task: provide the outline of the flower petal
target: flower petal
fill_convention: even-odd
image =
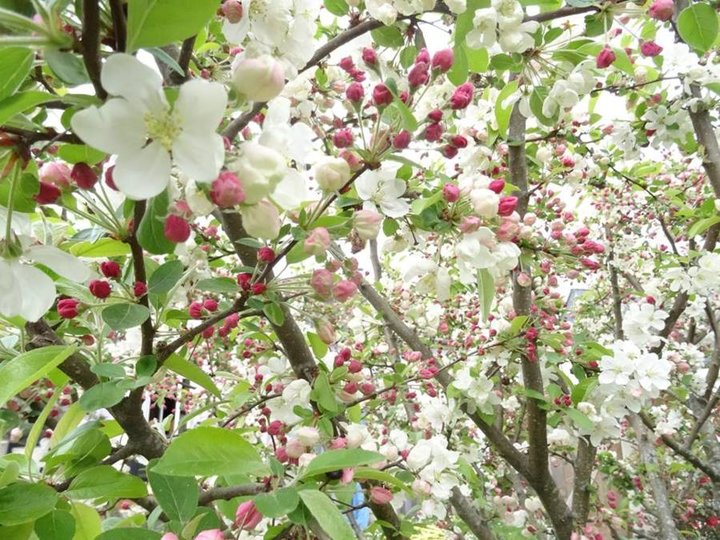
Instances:
[[[25,320],[33,322],[36,321],[46,313],[52,306],[56,296],[56,289],[52,279],[43,272],[34,267],[27,265],[18,264],[13,264],[13,271],[17,289],[22,292],[22,300],[19,313]]]
[[[300,204],[308,199],[308,192],[305,179],[296,169],[291,169],[279,183],[275,188],[272,196],[273,200],[285,210],[289,210],[297,208]]]
[[[381,211],[387,216],[393,218],[398,218],[407,214],[410,209],[410,205],[406,201],[399,199],[383,199],[380,203]]]
[[[6,317],[13,317],[19,314],[22,301],[21,291],[17,284],[13,270],[14,265],[19,264],[14,261],[6,261],[0,258],[0,314]]]
[[[220,123],[224,115],[227,102],[227,94],[222,84],[196,79],[185,83],[181,86],[178,98],[175,104],[175,111],[180,115],[185,129],[195,132],[206,131],[214,132]]]
[[[159,142],[154,142],[134,154],[121,154],[116,161],[113,177],[116,185],[121,192],[131,199],[140,200],[149,198],[158,195],[167,188],[170,177],[171,167],[170,155]]]
[[[90,269],[76,257],[59,249],[52,246],[37,245],[30,248],[25,252],[25,256],[48,267],[63,277],[76,282],[84,282],[90,278]]]
[[[372,199],[377,191],[380,180],[379,174],[374,171],[367,171],[359,176],[354,184],[360,198],[364,200]]]
[[[130,101],[143,103],[146,107],[155,110],[166,102],[162,93],[162,76],[150,67],[144,64],[134,56],[127,54],[113,54],[106,60],[101,73],[101,84],[109,94],[123,97]]]
[[[249,16],[245,16],[239,23],[230,23],[226,18],[223,25],[222,31],[229,43],[241,43],[244,38],[247,34],[249,27]]]
[[[124,99],[116,98],[108,101],[101,107],[90,107],[78,112],[72,117],[70,122],[73,130],[84,142],[98,149],[111,154],[130,153],[137,152],[142,146],[147,138],[143,112]]]
[[[213,180],[217,177],[224,162],[225,149],[223,140],[219,134],[193,131],[183,131],[175,140],[172,146],[174,163],[188,176],[202,182],[208,182]]]

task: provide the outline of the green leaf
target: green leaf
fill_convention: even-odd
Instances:
[[[345,0],[324,0],[324,4],[327,10],[331,13],[337,16],[342,16],[347,14],[349,10],[349,6]]]
[[[76,347],[57,345],[35,349],[19,355],[8,361],[3,362],[0,366],[0,403],[4,403],[39,379],[45,376],[75,352]]]
[[[325,410],[335,414],[339,409],[338,404],[336,400],[335,393],[329,382],[327,374],[323,372],[319,373],[314,382],[311,394],[312,399],[321,407]]]
[[[3,471],[0,475],[0,488],[15,482],[19,476],[20,472],[20,464],[16,461],[10,461],[5,463],[5,467]]]
[[[89,146],[81,144],[62,144],[58,150],[58,156],[68,163],[86,163],[90,165],[95,165],[104,159],[106,154]]]
[[[154,495],[163,511],[170,519],[179,521],[184,523],[188,521],[193,517],[198,506],[199,489],[196,481],[192,478],[175,476],[163,475],[156,472],[151,467],[147,476]]]
[[[72,503],[71,513],[75,519],[76,527],[76,531],[73,540],[95,540],[97,536],[101,534],[101,520],[99,514],[95,509],[80,503]]]
[[[517,91],[518,85],[518,80],[516,79],[504,86],[498,95],[495,108],[495,114],[498,126],[498,130],[502,137],[506,137],[514,102],[508,103],[508,99]]]
[[[41,104],[57,99],[57,96],[49,93],[36,91],[28,91],[19,93],[0,101],[0,125],[5,123],[17,114],[21,113],[34,108]]]
[[[720,222],[720,216],[717,215],[702,219],[696,222],[689,228],[688,233],[688,237],[691,238],[697,235],[701,234],[714,225]]]
[[[299,503],[299,498],[297,490],[292,487],[285,487],[269,493],[264,493],[256,496],[253,500],[257,508],[262,515],[268,518],[277,518],[285,516],[294,510]]]
[[[464,45],[463,48],[467,59],[469,71],[473,73],[483,73],[487,71],[490,61],[489,54],[486,48],[472,49]]]
[[[212,427],[199,427],[182,434],[171,443],[163,456],[154,467],[154,471],[160,474],[179,476],[217,476],[242,474],[261,475],[267,472],[267,468],[254,447],[242,437],[239,433],[225,429]]]
[[[385,484],[394,486],[407,491],[409,488],[407,484],[398,478],[387,472],[373,468],[365,467],[354,468],[354,478],[358,480],[363,480],[363,479],[379,481]]]
[[[190,362],[178,354],[173,354],[164,361],[163,366],[195,383],[208,391],[216,397],[220,397],[221,393],[213,381],[211,377],[195,364]]]
[[[237,283],[234,279],[226,277],[218,277],[216,278],[210,278],[201,280],[197,282],[196,287],[198,290],[221,294],[234,294],[238,292],[238,287]]]
[[[118,381],[110,381],[100,383],[90,388],[83,393],[78,402],[83,410],[89,412],[104,408],[108,408],[120,402],[123,398],[126,392],[126,388],[118,384]]]
[[[127,47],[129,52],[145,47],[163,46],[187,38],[200,32],[214,16],[219,6],[219,0],[129,0],[128,5],[127,34]]]
[[[63,493],[73,499],[101,499],[134,498],[147,496],[146,484],[138,477],[120,472],[110,465],[101,465],[83,471],[73,479],[68,490]]]
[[[182,262],[178,260],[173,260],[165,263],[152,273],[148,281],[148,292],[155,294],[164,294],[169,292],[178,282],[182,276],[184,271],[184,266]]]
[[[468,59],[465,53],[466,49],[464,44],[459,44],[454,49],[454,59],[453,64],[447,75],[448,79],[455,85],[458,86],[462,84],[468,79],[469,69]]]
[[[103,377],[114,378],[123,378],[126,374],[125,370],[122,365],[105,362],[99,364],[95,364],[90,367],[91,371],[98,375]]]
[[[321,360],[327,354],[328,350],[328,345],[323,342],[317,334],[312,332],[308,332],[307,335],[308,341],[313,352],[317,359]]]
[[[549,91],[546,87],[540,86],[534,86],[529,101],[530,109],[541,124],[548,126],[554,126],[556,122],[556,118],[552,117],[547,117],[543,112],[543,106],[545,99],[549,96]]]
[[[362,449],[340,449],[338,450],[331,450],[324,452],[313,459],[303,473],[301,478],[307,478],[328,472],[341,470],[345,468],[367,465],[380,462],[384,459],[382,455],[376,452],[369,451]]]
[[[34,525],[34,530],[39,540],[72,540],[76,530],[75,520],[69,511],[61,510],[54,510],[37,520]]]
[[[101,238],[94,242],[85,241],[74,244],[69,248],[69,252],[77,257],[96,258],[113,257],[126,255],[131,252],[129,244],[110,238]]]
[[[80,56],[67,52],[62,52],[57,49],[46,49],[44,53],[44,57],[53,73],[62,81],[71,86],[77,86],[89,82],[89,77],[84,64]]]
[[[19,47],[12,47],[10,48],[0,49],[0,101],[12,95],[20,86],[30,72],[33,62],[33,52],[31,49]]]
[[[263,312],[271,323],[277,326],[281,326],[284,322],[285,316],[281,305],[275,302],[268,302],[263,305]]]
[[[167,190],[148,201],[146,212],[138,228],[137,235],[138,241],[142,247],[150,253],[158,255],[163,254],[172,253],[175,249],[176,244],[168,240],[164,234],[164,219],[168,213],[169,200]]]
[[[486,321],[491,309],[495,296],[495,282],[493,277],[487,269],[482,269],[478,271],[478,290],[483,320]]]
[[[108,326],[114,330],[119,331],[135,327],[141,325],[150,316],[150,312],[148,308],[139,304],[125,303],[113,304],[105,308],[102,312],[102,318]]]
[[[24,173],[21,177],[19,185],[15,192],[13,199],[14,203],[13,206],[14,210],[21,212],[30,213],[34,211],[36,206],[35,196],[38,192],[39,188],[39,182],[36,174]],[[10,182],[0,182],[0,205],[7,207],[10,195]]]
[[[584,414],[578,410],[574,408],[567,408],[566,411],[567,414],[573,421],[578,428],[588,431],[592,431],[594,429],[594,425],[592,421]]]
[[[584,400],[585,396],[598,384],[598,377],[587,377],[581,381],[572,389],[571,396],[572,400],[575,405],[580,402]]]
[[[404,43],[404,39],[400,30],[394,26],[385,26],[371,31],[371,36],[376,44],[382,47],[401,47]]]
[[[56,388],[51,397],[47,401],[41,412],[34,421],[32,428],[25,444],[25,455],[30,461],[33,451],[37,444],[43,429],[51,411],[55,406],[59,398],[63,388]]]
[[[299,491],[299,495],[303,503],[324,531],[334,540],[355,540],[355,535],[349,523],[329,497],[319,490],[311,489]]]
[[[16,483],[0,489],[0,525],[11,526],[33,521],[52,511],[58,499],[57,493],[51,488],[43,484]]]
[[[162,535],[158,532],[136,527],[121,527],[109,530],[97,536],[95,540],[159,540]]]
[[[677,25],[679,34],[686,43],[700,53],[705,53],[712,47],[718,34],[718,18],[714,8],[705,2],[698,2],[682,10],[677,19]]]

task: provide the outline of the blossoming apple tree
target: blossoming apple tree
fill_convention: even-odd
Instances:
[[[4,454],[0,459],[0,537],[26,540],[288,538],[480,538],[720,538],[720,442],[717,436],[720,395],[720,252],[720,153],[717,116],[720,73],[717,3],[710,1],[472,0],[0,0],[0,405]]]

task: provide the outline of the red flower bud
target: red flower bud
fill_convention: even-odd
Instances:
[[[98,179],[97,175],[87,163],[78,163],[73,166],[71,173],[71,177],[80,188],[85,189],[92,189]]]
[[[275,253],[273,249],[269,247],[265,246],[259,249],[257,253],[257,257],[260,262],[269,263],[275,260]]]
[[[362,101],[364,97],[364,89],[362,85],[358,82],[353,82],[347,87],[346,92],[346,96],[349,101],[353,103],[357,103]]]
[[[432,62],[432,68],[437,70],[443,73],[449,71],[453,64],[454,58],[454,54],[452,49],[448,48],[437,52],[433,55]]]
[[[94,296],[100,299],[106,298],[111,294],[112,290],[110,283],[104,280],[96,280],[91,281],[89,285],[89,289],[91,293]]]
[[[218,178],[213,181],[210,192],[210,198],[219,208],[231,208],[245,201],[246,195],[239,179],[235,174],[229,171],[224,171],[219,174]]]
[[[344,128],[336,131],[333,135],[332,139],[334,145],[338,148],[347,148],[353,146],[353,135],[351,129]]]
[[[165,219],[164,228],[164,236],[170,241],[176,243],[181,243],[187,241],[191,234],[191,229],[189,224],[185,219],[170,213]]]
[[[616,59],[616,55],[610,47],[605,46],[596,57],[596,66],[601,69],[604,69],[610,66]]]
[[[393,100],[393,96],[391,92],[388,87],[384,84],[380,83],[375,86],[373,90],[373,100],[374,104],[378,107],[383,107],[389,105]]]
[[[488,190],[489,189],[497,194],[500,194],[504,189],[505,185],[505,181],[503,180],[492,180],[488,186]]]
[[[460,197],[460,190],[458,186],[450,183],[446,183],[443,187],[443,198],[448,202],[452,203],[457,201]]]
[[[512,214],[517,207],[518,202],[518,198],[513,196],[506,197],[501,197],[498,207],[498,214],[501,216],[508,216]]]
[[[267,285],[266,284],[261,282],[257,282],[257,283],[252,284],[251,289],[252,294],[256,295],[260,295],[264,293],[267,289]]]
[[[377,64],[378,59],[376,51],[371,48],[367,47],[362,50],[362,58],[365,63],[369,65],[373,65]]]
[[[79,312],[79,306],[80,302],[76,299],[72,298],[66,298],[58,301],[57,306],[57,311],[59,316],[65,319],[72,319],[78,316]]]
[[[400,150],[404,149],[408,147],[411,140],[411,134],[407,130],[403,130],[393,137],[392,144],[394,149]]]
[[[121,267],[117,262],[113,261],[105,261],[100,264],[100,270],[104,277],[111,279],[118,279],[121,275]]]
[[[56,185],[48,182],[40,181],[39,184],[39,192],[34,197],[35,201],[40,205],[53,204],[59,199],[62,193],[60,188]]]
[[[146,283],[142,281],[136,281],[133,286],[133,292],[135,296],[139,298],[147,294],[148,289]]]

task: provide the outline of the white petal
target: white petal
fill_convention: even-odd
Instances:
[[[291,127],[288,133],[288,137],[289,147],[285,149],[287,156],[299,163],[307,163],[311,157],[310,155],[313,149],[313,141],[315,135],[311,127],[302,122],[298,122]]]
[[[134,154],[124,154],[119,156],[116,162],[113,176],[118,189],[128,197],[137,200],[146,199],[158,195],[167,188],[170,177],[171,167],[170,155],[159,142],[154,142]]]
[[[195,132],[206,131],[212,132],[216,130],[224,115],[227,102],[227,95],[225,89],[221,84],[196,79],[183,84],[180,89],[178,98],[175,104],[175,109],[179,114],[185,129]]]
[[[358,195],[365,200],[372,199],[377,191],[380,179],[378,174],[374,171],[369,171],[364,173],[355,181],[355,185]]]
[[[289,210],[297,208],[300,204],[308,199],[308,192],[305,179],[297,170],[291,169],[285,177],[280,182],[276,187],[273,193],[273,200],[285,210]]]
[[[6,317],[13,317],[19,314],[22,302],[22,298],[20,289],[17,285],[13,268],[17,262],[15,261],[6,261],[0,258],[0,314]]]
[[[90,278],[90,269],[76,257],[59,249],[52,246],[46,246],[38,245],[30,248],[25,252],[25,256],[35,261],[47,266],[55,272],[63,277],[76,282],[83,282]]]
[[[384,214],[389,217],[396,218],[401,217],[405,215],[409,212],[410,208],[409,204],[406,201],[398,199],[394,199],[390,200],[384,200],[380,202],[380,206]]]
[[[90,107],[78,112],[72,117],[70,122],[73,130],[84,142],[98,149],[111,154],[130,153],[138,151],[147,139],[143,112],[122,98],[108,100],[102,107]]]
[[[154,110],[165,101],[162,92],[162,75],[140,61],[136,57],[127,54],[113,54],[106,60],[101,73],[101,84],[110,95],[121,96],[132,102],[140,102]]]
[[[15,264],[13,269],[17,288],[22,292],[22,302],[20,307],[19,314],[25,319],[32,322],[36,321],[48,311],[54,302],[56,295],[56,288],[51,278],[41,271],[31,266],[27,265]]]
[[[221,30],[229,43],[240,43],[247,34],[249,27],[249,17],[245,16],[239,23],[231,23],[226,19]]]
[[[214,180],[218,175],[224,162],[225,149],[223,140],[219,134],[193,131],[183,131],[175,140],[173,144],[173,161],[185,174],[198,181],[207,182]]]
[[[383,198],[390,198],[394,199],[398,198],[404,194],[406,190],[406,183],[402,180],[395,178],[385,181],[382,190],[383,194]]]

